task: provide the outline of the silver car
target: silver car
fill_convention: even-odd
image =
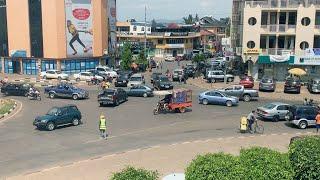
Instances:
[[[285,103],[275,102],[273,102],[257,108],[257,115],[261,118],[271,120],[275,122],[279,121],[280,120],[285,120],[285,117],[289,111],[290,107],[290,105]]]

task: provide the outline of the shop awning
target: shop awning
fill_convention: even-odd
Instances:
[[[271,61],[271,59],[269,55],[265,55],[267,56],[259,56],[258,59],[258,64],[276,64],[280,63],[285,64],[293,64],[294,62],[294,58],[295,60],[294,56],[290,56],[287,61],[283,62],[279,62]]]

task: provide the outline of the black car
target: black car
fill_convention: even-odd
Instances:
[[[129,78],[134,74],[133,71],[129,70],[126,71],[120,70],[118,72],[117,70],[117,74],[120,76],[123,75],[127,75]]]
[[[157,67],[157,65],[155,61],[153,60],[151,60],[150,63],[150,68],[152,68],[152,69]]]
[[[292,77],[288,78],[287,78],[285,82],[284,89],[284,93],[292,92],[300,94],[301,87],[301,83],[300,79],[296,78],[290,78]]]
[[[5,95],[21,96],[25,96],[25,98],[28,94],[30,87],[33,87],[29,84],[15,83],[8,83],[1,87],[1,93],[3,93]]]
[[[315,79],[311,79],[308,84],[308,89],[310,93],[320,93],[320,78],[313,78]]]
[[[153,84],[155,79],[159,76],[163,74],[158,72],[153,72],[155,73],[152,73],[150,82],[152,83],[150,84]]]
[[[48,111],[45,115],[41,116],[35,118],[33,125],[37,127],[39,129],[46,129],[50,131],[54,130],[56,127],[66,125],[73,124],[71,125],[77,126],[81,124],[81,120],[82,116],[80,111],[79,110],[76,105],[66,105],[68,106],[58,107],[54,107]]]
[[[162,75],[160,76],[159,76],[155,79],[154,84],[154,88],[158,90],[166,90],[173,89],[173,86],[169,80],[168,77]]]
[[[107,89],[99,93],[98,97],[98,101],[100,105],[100,106],[109,105],[117,106],[121,103],[127,101],[128,97],[127,93],[123,89],[119,88],[115,89]]]
[[[118,76],[115,82],[115,87],[127,87],[127,85],[129,81],[129,74],[122,74]]]
[[[184,73],[189,77],[193,77],[196,71],[194,67],[192,66],[188,66],[184,69]]]

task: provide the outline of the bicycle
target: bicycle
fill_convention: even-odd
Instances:
[[[249,124],[248,126],[248,130],[251,134],[255,133],[262,134],[264,133],[264,126],[262,124],[258,124],[258,120],[254,120],[256,121],[252,124],[252,130],[249,129]]]

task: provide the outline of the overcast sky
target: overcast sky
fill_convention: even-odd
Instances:
[[[217,18],[229,16],[230,18],[231,14],[232,0],[117,0],[117,11],[118,21],[122,21],[134,18],[138,20],[144,20],[144,6],[147,5],[147,16],[149,21],[153,19],[160,19],[177,20],[189,14],[194,14],[198,12],[199,16],[212,15]]]

